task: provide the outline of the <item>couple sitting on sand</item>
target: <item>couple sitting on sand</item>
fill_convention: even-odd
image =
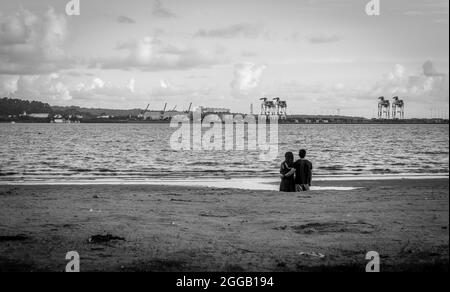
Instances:
[[[294,162],[294,156],[292,152],[287,152],[285,155],[285,161],[281,165],[280,171],[281,177],[280,192],[298,192],[309,191],[310,189],[312,178],[312,163],[305,159],[306,155],[306,150],[302,149],[299,152],[300,159]]]

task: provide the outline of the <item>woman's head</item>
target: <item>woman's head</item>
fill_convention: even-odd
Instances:
[[[294,160],[294,156],[292,152],[286,152],[285,157],[286,162],[293,162]]]

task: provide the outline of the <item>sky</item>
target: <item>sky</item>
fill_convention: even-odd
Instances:
[[[42,101],[54,105],[70,105],[99,108],[145,108],[149,103],[151,109],[160,110],[167,101],[168,107],[186,110],[191,102],[196,106],[225,107],[235,112],[248,113],[253,102],[255,110],[259,109],[260,97],[281,98],[287,101],[289,114],[337,114],[370,117],[376,116],[378,96],[384,96],[389,99],[397,95],[406,102],[406,117],[448,116],[449,98],[449,0],[380,0],[380,16],[368,16],[365,8],[369,0],[147,0],[80,0],[80,15],[67,15],[66,6],[69,0],[0,0],[0,96]]]

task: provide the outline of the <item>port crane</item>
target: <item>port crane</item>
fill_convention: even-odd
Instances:
[[[144,118],[145,113],[147,112],[150,106],[150,105],[149,103],[144,111],[140,111],[142,112],[138,115],[138,118]]]
[[[398,96],[394,96],[396,97],[393,97],[392,108],[392,118],[395,119],[404,119],[405,109],[405,103],[402,99],[401,101]]]
[[[165,113],[167,108],[167,104],[168,105],[166,101],[164,108],[161,112],[161,116],[160,119],[163,120],[164,118]]]

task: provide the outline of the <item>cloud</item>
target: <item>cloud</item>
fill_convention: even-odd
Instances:
[[[165,80],[161,80],[160,83],[160,87],[163,89],[168,89],[172,87],[170,83],[169,82]]]
[[[176,17],[176,15],[171,11],[168,8],[164,7],[163,3],[159,0],[155,0],[154,3],[153,7],[152,14],[154,17],[163,18],[169,18]]]
[[[306,39],[311,43],[313,44],[317,44],[334,43],[339,42],[343,39],[341,36],[335,35],[318,35],[316,36],[310,36]]]
[[[92,80],[92,82],[91,89],[95,89],[102,88],[105,86],[105,82],[101,79],[97,77]]]
[[[160,83],[152,88],[143,90],[139,90],[136,85],[137,83],[135,78],[131,78],[127,81],[121,83],[116,81],[112,82],[104,79],[98,76],[74,83],[70,75],[50,74],[45,75],[34,75],[16,76],[0,75],[0,97],[4,97],[17,98],[31,100],[38,100],[54,105],[74,105],[98,108],[98,107],[115,108],[130,108],[136,106],[141,106],[150,100],[154,103],[161,103],[168,102],[175,105],[189,104],[190,102],[199,103],[211,97],[212,88],[206,87],[192,88],[185,85],[175,85],[170,81],[162,79]]]
[[[73,62],[70,61],[63,46],[68,34],[67,23],[64,15],[57,14],[53,8],[49,8],[46,12],[41,15],[35,14],[25,9],[21,9],[14,14],[5,16],[0,19],[0,74],[19,74],[17,75],[31,74],[50,73],[62,69],[71,67]]]
[[[112,69],[131,70],[135,69],[145,71],[181,70],[202,67],[206,67],[223,62],[223,54],[213,51],[200,50],[180,45],[167,44],[156,38],[152,37],[145,37],[138,40],[122,43],[117,46],[117,50],[124,52],[124,56],[120,57],[116,57],[99,59],[94,61],[91,67],[99,67],[103,69]]]
[[[260,83],[263,73],[266,68],[266,65],[259,65],[247,62],[247,63],[236,64],[234,68],[234,77],[231,83],[232,93],[233,96],[238,97],[247,96],[253,93],[258,87]]]
[[[152,88],[151,95],[157,97],[183,97],[181,98],[200,96],[209,96],[212,90],[212,89],[207,87],[199,88],[194,89],[184,85],[175,85],[169,81],[161,78],[159,87]]]
[[[449,93],[448,76],[444,74],[438,73],[434,68],[432,61],[426,61],[423,66],[423,73],[418,75],[411,75],[407,74],[406,69],[401,65],[397,64],[392,72],[387,74],[379,81],[375,85],[370,92],[374,96],[378,96],[382,95],[387,96],[393,96],[397,95],[402,96],[406,99],[410,99],[416,101],[433,101],[437,102],[442,101],[448,101],[449,97]]]
[[[0,75],[0,96],[5,96],[23,99],[35,99],[57,105],[65,105],[82,102],[87,102],[94,106],[96,105],[98,100],[105,101],[109,99],[113,101],[126,101],[126,99],[140,95],[136,91],[136,82],[134,78],[130,79],[126,84],[122,85],[116,83],[108,82],[99,77],[95,77],[79,83],[75,85],[70,77],[65,76],[53,73],[54,74],[14,76]]]
[[[121,15],[117,17],[117,22],[124,24],[135,24],[136,22],[135,20],[129,17],[124,15]]]
[[[205,38],[224,38],[228,39],[233,38],[257,38],[264,33],[262,26],[255,24],[243,23],[235,24],[227,27],[215,29],[208,30],[202,29],[198,31],[194,34],[194,37]]]
[[[127,87],[130,91],[130,92],[135,93],[136,80],[133,78],[129,80]]]
[[[115,83],[105,81],[98,77],[93,78],[93,79],[86,83],[83,82],[78,84],[75,89],[72,90],[71,93],[75,99],[86,99],[95,100],[98,98],[103,99],[106,97],[125,99],[133,96],[135,92],[135,79],[130,79],[127,84],[123,85],[119,85]]]
[[[438,72],[434,66],[433,62],[430,59],[423,64],[423,74],[426,76],[430,77],[434,77],[445,76],[445,74]]]
[[[10,96],[12,94],[17,91],[18,87],[17,88],[18,84],[19,77],[18,76],[8,75],[0,75],[0,95],[6,96]]]
[[[37,98],[42,101],[57,103],[71,100],[72,96],[69,89],[65,84],[59,74],[50,74],[46,75],[32,75],[16,76],[7,78],[5,83],[5,76],[0,76],[0,80],[4,80],[0,84],[0,94],[10,97],[25,98]]]
[[[297,80],[288,81],[280,80],[274,80],[273,84],[268,84],[259,89],[267,96],[279,96],[288,101],[290,111],[298,113],[335,114],[339,108],[340,114],[371,117],[377,106],[377,97],[384,96],[390,100],[393,96],[398,96],[406,102],[408,117],[427,117],[423,110],[431,106],[448,107],[449,93],[449,80],[447,74],[431,74],[425,70],[417,75],[417,70],[410,71],[398,63],[392,70],[374,82],[362,83],[356,80],[343,82],[338,80],[331,82],[324,81],[315,83],[301,82]]]

